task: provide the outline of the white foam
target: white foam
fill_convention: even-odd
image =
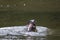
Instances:
[[[13,26],[11,27],[6,27],[0,28],[0,35],[8,35],[6,34],[14,35],[18,35],[29,36],[27,35],[34,36],[47,36],[48,34],[48,28],[47,27],[39,26],[36,27],[38,32],[27,32],[27,27],[25,26]]]

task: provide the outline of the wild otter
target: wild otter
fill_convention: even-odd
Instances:
[[[36,25],[35,24],[35,20],[30,20],[28,24],[28,32],[37,32]]]

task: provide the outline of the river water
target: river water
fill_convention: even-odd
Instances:
[[[37,28],[38,32],[26,32],[25,29],[27,27],[23,26],[24,27],[20,26],[15,26],[11,27],[6,27],[0,28],[0,40],[59,40],[60,38],[60,33],[58,29],[57,30],[55,29],[50,29],[46,27],[41,26],[37,26]],[[57,32],[57,33],[56,34],[56,32]]]

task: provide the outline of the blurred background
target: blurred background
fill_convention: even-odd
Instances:
[[[60,40],[60,0],[0,0],[0,27],[7,27],[11,26],[9,27],[13,26],[17,26],[26,25],[29,20],[34,19],[36,20],[36,25],[41,26],[42,26],[52,29],[53,34],[52,35],[47,37],[48,40]],[[20,36],[19,35],[19,37],[20,37]],[[4,38],[4,40],[5,40],[5,39]],[[39,39],[38,38],[38,40],[39,40]]]
[[[44,26],[55,29],[60,29],[60,0],[0,0],[0,27],[11,26],[15,26],[26,25],[27,24],[27,20],[28,21],[31,19],[35,19],[36,21],[36,25]]]

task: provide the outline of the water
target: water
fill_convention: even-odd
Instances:
[[[37,26],[37,28],[38,32],[28,32],[26,31],[27,27],[25,26],[16,26],[12,27],[6,27],[0,28],[0,40],[47,40],[47,36],[50,35],[51,35],[50,30],[49,28],[41,26]]]
[[[42,13],[40,14],[40,13],[35,13],[35,12],[31,13],[29,11],[28,13],[24,13],[24,14],[21,13],[21,14],[20,13],[15,13],[15,12],[0,12],[1,14],[0,15],[1,19],[0,19],[0,27],[2,27],[3,26],[4,28],[7,28],[7,27],[4,27],[4,26],[11,26],[11,25],[15,27],[7,32],[6,32],[7,30],[5,29],[6,31],[3,30],[5,32],[1,33],[0,38],[1,40],[60,40],[60,12],[57,12],[55,13],[55,12],[52,13],[51,12],[45,13],[44,14]],[[20,31],[21,29],[20,28],[13,25],[23,25],[26,24],[27,21],[31,19],[33,19],[33,18],[36,19],[37,23],[36,23],[37,25],[42,25],[48,27],[48,29],[51,29],[50,31],[52,31],[48,33],[52,35],[44,36],[43,38],[42,36],[31,36],[29,35],[27,36],[27,35],[24,35],[23,33],[22,35],[19,35],[20,33],[16,31]],[[18,30],[15,30],[16,29],[18,28]],[[14,35],[11,35],[11,34],[14,34]],[[15,30],[14,32],[13,29]],[[30,13],[29,15],[28,13]],[[41,29],[39,31],[41,31]],[[0,32],[2,32],[1,30]],[[9,32],[10,34],[8,34]],[[17,36],[16,34],[18,34]],[[1,36],[2,34],[3,36]],[[23,34],[24,36],[22,36]],[[25,33],[28,34],[28,33]],[[34,33],[37,34],[37,33]],[[8,29],[10,29],[8,28]],[[34,13],[35,13],[35,14]],[[12,27],[11,27],[12,28]],[[1,28],[2,29],[2,28]],[[22,32],[21,32],[22,33]],[[45,33],[44,33],[45,34]],[[4,35],[3,34],[4,34]],[[6,34],[7,34],[7,35]]]
[[[37,26],[38,32],[28,32],[25,30],[26,26],[21,27],[23,26],[15,26],[13,27],[6,27],[0,28],[0,40],[59,40],[60,38],[60,33],[59,29],[50,29],[46,27],[41,26]],[[56,32],[57,32],[57,33],[56,34]],[[40,34],[39,35],[39,33],[40,33]]]
[[[46,37],[27,37],[23,38],[6,38],[0,40],[46,40]]]

